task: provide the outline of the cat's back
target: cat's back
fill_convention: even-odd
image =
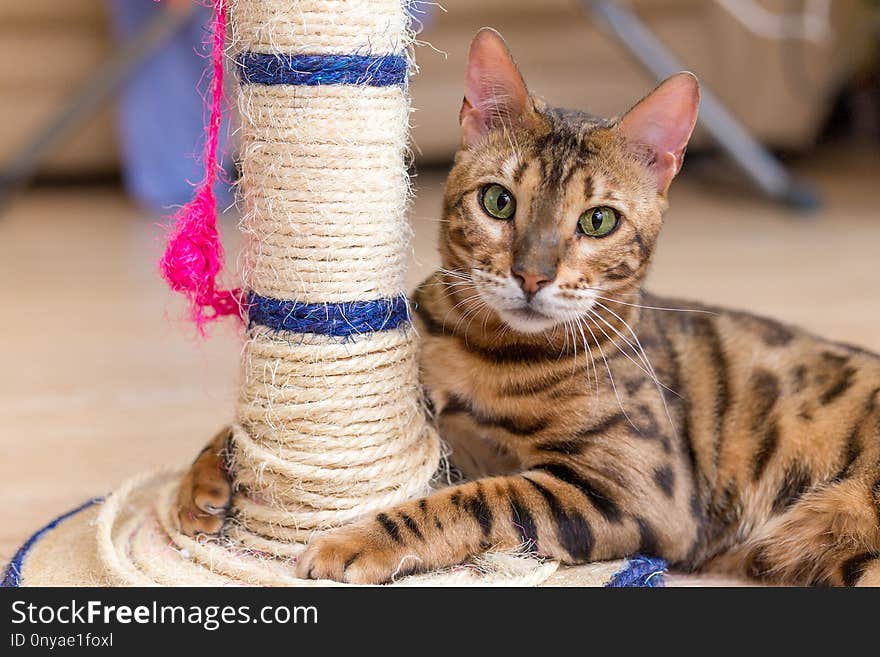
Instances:
[[[651,339],[672,345],[680,358],[691,364],[699,362],[728,373],[753,374],[757,371],[773,372],[789,379],[792,391],[799,391],[829,383],[831,379],[843,377],[850,384],[857,383],[857,369],[867,377],[875,375],[874,384],[880,387],[880,355],[863,348],[823,338],[801,328],[780,321],[741,310],[725,308],[646,293],[640,303],[648,309],[643,310],[640,325]],[[821,397],[832,401],[846,392],[846,386],[842,385],[814,391]]]
[[[785,481],[788,468],[801,467],[818,481],[835,474],[854,454],[853,436],[858,436],[860,450],[880,447],[880,429],[862,426],[876,416],[880,397],[880,356],[863,349],[827,340],[796,327],[745,312],[712,307],[645,294],[643,305],[680,310],[644,310],[641,324],[653,343],[659,346],[666,384],[678,395],[686,409],[687,431],[704,471],[717,481],[760,482],[772,468],[780,470],[776,479]]]

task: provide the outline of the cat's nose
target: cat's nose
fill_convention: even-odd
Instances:
[[[512,273],[519,283],[521,287],[528,297],[535,294],[543,287],[552,282],[552,279],[543,274],[526,271],[521,271],[513,270]]]

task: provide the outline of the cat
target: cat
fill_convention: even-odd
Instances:
[[[442,267],[417,289],[412,307],[423,340],[419,372],[439,429],[466,481],[313,539],[296,564],[299,576],[376,584],[400,575],[457,564],[488,549],[521,547],[568,564],[645,554],[663,557],[678,570],[723,572],[783,585],[880,585],[880,357],[860,349],[819,339],[801,330],[749,314],[659,298],[642,289],[666,209],[668,187],[679,170],[698,113],[699,87],[695,76],[683,72],[667,79],[621,118],[609,120],[551,106],[529,92],[500,34],[487,28],[478,33],[470,47],[461,117],[462,142],[446,185],[440,236]],[[182,528],[189,533],[220,531],[231,497],[230,477],[222,470],[225,431],[199,456],[181,487],[178,501]]]

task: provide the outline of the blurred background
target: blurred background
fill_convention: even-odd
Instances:
[[[161,220],[189,198],[200,173],[206,32],[210,11],[186,0],[0,0],[0,275],[5,282],[0,329],[0,496],[6,501],[0,526],[0,558],[9,556],[24,536],[50,518],[143,468],[186,462],[221,424],[231,420],[241,336],[232,321],[213,327],[206,341],[184,320],[184,306],[165,289],[156,265],[162,246]],[[671,192],[671,205],[651,279],[654,291],[751,310],[805,326],[817,333],[880,351],[880,212],[880,2],[865,0],[445,0],[413,3],[413,16],[420,25],[419,75],[412,81],[415,200],[412,215],[415,232],[410,284],[426,276],[437,262],[435,241],[443,179],[459,139],[457,120],[467,43],[480,26],[491,25],[504,33],[530,87],[553,103],[607,115],[622,113],[667,73],[683,68],[696,72],[705,86],[702,120],[683,171]],[[230,283],[236,282],[237,216],[227,184],[218,185]],[[235,136],[226,128],[225,161],[229,181],[235,180]]]

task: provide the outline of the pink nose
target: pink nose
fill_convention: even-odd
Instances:
[[[552,282],[550,278],[545,275],[531,272],[522,272],[513,270],[513,275],[518,281],[521,287],[526,294],[530,296],[535,294],[544,286]]]

